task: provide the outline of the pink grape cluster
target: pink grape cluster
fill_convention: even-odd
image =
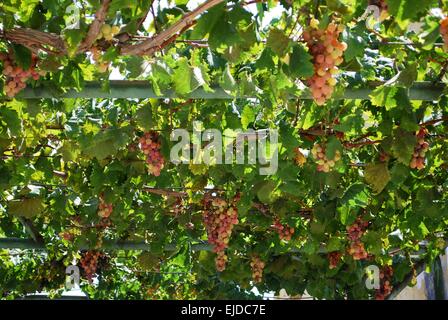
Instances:
[[[158,133],[151,131],[152,132],[147,132],[141,137],[139,141],[141,150],[142,150],[146,157],[146,161],[148,165],[149,172],[155,176],[159,176],[164,166],[165,161],[160,151],[161,145]]]
[[[290,241],[295,231],[295,229],[287,225],[283,225],[278,218],[274,220],[274,225],[272,226],[277,232],[278,233],[281,240]]]
[[[98,216],[102,218],[107,218],[112,214],[113,210],[113,205],[111,204],[106,203],[103,197],[101,195],[99,199],[100,201],[98,211]]]
[[[393,271],[392,267],[388,266],[386,266],[381,270],[380,275],[380,289],[377,289],[375,293],[375,299],[378,300],[384,300],[392,291],[393,287],[391,284],[393,275]]]
[[[311,153],[316,160],[317,164],[317,171],[327,173],[331,171],[339,160],[341,159],[341,154],[339,150],[335,151],[334,159],[328,159],[326,156],[326,147],[319,144],[315,144],[312,149]]]
[[[98,263],[99,257],[100,259],[101,253],[98,251],[92,250],[84,253],[81,258],[80,262],[86,276],[89,282],[92,282],[94,276],[97,270]]]
[[[7,96],[11,98],[15,96],[22,90],[26,87],[26,83],[29,79],[38,80],[41,76],[45,75],[45,71],[38,71],[36,67],[38,59],[34,54],[32,57],[32,63],[29,69],[25,70],[21,67],[15,64],[13,60],[12,55],[5,53],[0,53],[0,59],[3,63],[3,73],[6,77],[6,84],[4,89]]]
[[[265,266],[265,263],[257,256],[253,256],[255,257],[252,257],[250,264],[252,271],[252,278],[255,284],[256,283],[261,283],[262,281],[263,274],[263,270]]]
[[[313,18],[310,23],[310,28],[303,33],[303,38],[306,42],[310,52],[313,57],[314,67],[314,74],[308,81],[314,100],[318,105],[323,105],[332,95],[337,82],[334,76],[338,73],[338,65],[342,64],[343,60],[343,53],[347,48],[347,44],[338,40],[339,35],[345,28],[341,25],[337,25],[331,22],[326,29],[319,29],[319,21]]]
[[[336,268],[340,261],[342,257],[342,253],[336,251],[334,252],[330,252],[328,255],[329,264],[329,268],[332,269]]]
[[[361,217],[358,217],[354,224],[347,227],[347,231],[348,235],[347,236],[351,243],[349,248],[348,253],[352,256],[354,260],[363,260],[368,258],[368,254],[365,249],[364,245],[361,241],[361,238],[365,232],[365,231],[368,226],[368,221],[363,221]]]
[[[426,153],[429,149],[429,144],[425,141],[425,137],[428,133],[427,129],[426,128],[422,128],[418,131],[417,136],[417,141],[418,139],[416,146],[414,147],[414,151],[411,162],[410,163],[410,168],[420,170],[425,168],[425,157]]]
[[[234,225],[238,224],[238,211],[234,203],[228,204],[224,199],[217,197],[204,199],[203,219],[206,229],[208,238],[208,242],[213,245],[213,251],[218,254],[215,260],[217,269],[219,271],[223,271],[225,268],[227,257],[225,254],[225,250],[228,246]]]

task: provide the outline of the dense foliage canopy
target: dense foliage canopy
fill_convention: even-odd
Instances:
[[[0,154],[0,284],[0,297],[10,299],[38,291],[61,293],[64,289],[66,267],[74,263],[82,269],[82,290],[92,298],[164,299],[169,298],[252,298],[284,288],[290,296],[307,293],[319,299],[382,299],[415,270],[416,261],[430,261],[444,251],[448,219],[448,139],[447,135],[448,105],[444,89],[446,84],[448,27],[444,14],[448,2],[435,0],[331,0],[235,1],[210,0],[200,3],[184,0],[157,1],[91,0],[2,0],[0,4],[0,71]],[[279,130],[278,169],[274,175],[260,175],[259,164],[175,164],[170,161],[170,149],[178,142],[169,140],[174,128],[193,130],[194,120],[232,137],[237,129],[275,129]],[[82,98],[88,87],[98,83],[106,94],[111,87],[110,79],[143,80],[157,96],[171,95],[169,99]],[[365,267],[376,265],[384,272],[380,290],[367,289]],[[19,250],[2,238],[29,238],[46,250]],[[63,98],[65,93],[78,92],[78,98]],[[50,92],[54,98],[38,98],[41,92]],[[228,99],[213,99],[218,92],[228,95]],[[192,92],[200,92],[209,99],[192,97]],[[352,100],[355,89],[366,94]],[[127,250],[119,250],[119,243],[128,243]]]

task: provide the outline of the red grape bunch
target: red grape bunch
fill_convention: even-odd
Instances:
[[[26,70],[19,66],[14,63],[14,59],[11,54],[4,53],[0,53],[0,61],[3,62],[3,73],[6,77],[5,92],[6,95],[11,98],[18,94],[22,90],[26,87],[26,83],[29,79],[38,80],[41,76],[45,75],[45,71],[40,71],[36,69],[38,60],[37,56],[33,54],[32,57],[31,66]]]
[[[159,136],[157,132],[151,131],[152,132],[147,132],[141,137],[139,141],[141,149],[146,156],[146,161],[148,165],[149,172],[155,176],[159,176],[164,166],[165,161],[160,151],[161,147],[161,143],[159,140]]]
[[[96,273],[98,264],[98,259],[100,258],[101,254],[99,251],[92,250],[85,252],[82,256],[80,262],[86,276],[86,277],[90,283],[92,282],[93,278]]]
[[[348,251],[352,256],[354,260],[363,260],[368,258],[368,254],[365,248],[363,243],[361,242],[361,238],[365,232],[365,231],[368,226],[368,222],[363,220],[359,216],[353,225],[347,226],[347,230],[348,234],[347,236],[350,241],[350,247]]]
[[[440,32],[444,42],[444,47],[445,51],[448,51],[448,17],[445,17],[445,18],[441,20],[440,27]]]
[[[393,287],[391,284],[393,275],[393,271],[392,267],[388,266],[385,266],[380,272],[380,289],[376,290],[375,293],[375,299],[378,300],[384,300],[392,291]]]
[[[328,255],[329,264],[329,268],[332,269],[336,268],[340,261],[342,257],[342,253],[336,251],[334,252],[330,252]]]
[[[253,256],[255,257],[252,257],[250,264],[252,271],[252,278],[255,284],[256,283],[261,283],[262,281],[263,274],[263,270],[265,266],[265,263],[257,256]]]
[[[303,33],[303,37],[306,42],[310,52],[313,57],[314,69],[314,75],[308,81],[315,103],[322,106],[332,95],[337,82],[334,76],[338,73],[338,65],[342,64],[343,60],[343,53],[347,48],[347,44],[338,40],[339,35],[343,31],[344,27],[340,24],[339,26],[334,23],[330,23],[325,29],[319,29],[319,21],[313,18],[310,22],[310,28]]]
[[[326,150],[325,146],[319,144],[315,144],[312,149],[311,153],[316,160],[317,164],[317,171],[327,173],[331,171],[339,160],[341,159],[341,154],[339,150],[336,150],[335,153],[334,159],[328,159],[326,156]]]
[[[427,129],[426,128],[422,128],[418,131],[417,136],[417,138],[418,142],[414,148],[414,152],[410,164],[410,168],[415,169],[421,170],[421,169],[425,168],[425,155],[429,148],[429,144],[425,141],[425,137],[428,133]]]
[[[204,201],[203,219],[206,229],[209,243],[213,245],[213,250],[217,255],[215,262],[218,271],[223,271],[225,268],[227,257],[225,254],[225,250],[228,246],[234,225],[238,224],[238,211],[234,201],[230,204],[223,199],[218,197],[212,197],[214,198],[206,197]]]
[[[112,214],[113,210],[113,205],[111,204],[106,203],[102,195],[99,198],[100,202],[99,205],[98,216],[102,218],[107,218]]]
[[[215,259],[215,263],[216,269],[220,272],[224,271],[226,266],[227,260],[228,262],[228,257],[225,253],[225,251],[221,251],[217,252],[217,255]]]
[[[274,221],[274,225],[272,226],[277,232],[279,234],[280,240],[290,241],[295,231],[295,229],[285,224],[286,225],[281,224],[280,220],[277,217]]]

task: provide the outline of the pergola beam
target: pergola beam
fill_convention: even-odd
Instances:
[[[101,82],[87,82],[85,86],[80,92],[73,89],[61,94],[57,94],[54,89],[42,87],[32,88],[28,87],[18,94],[17,98],[26,99],[53,98],[57,99],[72,98],[79,98],[90,99],[94,98],[115,99],[144,99],[153,98],[158,99],[173,98],[194,99],[209,99],[226,100],[256,98],[256,95],[239,95],[233,96],[227,93],[221,88],[214,88],[213,92],[205,91],[202,87],[184,96],[180,96],[172,90],[165,91],[161,95],[157,95],[154,91],[149,81],[142,81],[112,80],[110,83],[110,91],[103,90]],[[409,90],[409,99],[419,101],[436,101],[444,92],[445,86],[440,83],[435,84],[430,82],[416,82]],[[370,83],[367,87],[359,88],[347,88],[343,95],[333,98],[338,100],[347,99],[347,100],[370,99],[370,95],[374,89],[383,84],[380,82]],[[295,96],[291,96],[291,99],[297,99],[308,100],[312,98],[308,91],[304,91],[300,97]]]
[[[10,238],[0,238],[0,249],[18,249],[27,250],[31,249],[38,250],[46,250],[45,244],[36,242],[32,239]],[[152,251],[151,244],[143,242],[127,241],[122,241],[104,240],[100,250],[133,250]],[[212,246],[206,243],[196,243],[191,246],[193,251],[201,251],[203,250],[208,251],[212,251]],[[77,249],[81,250],[96,249],[94,244],[83,243],[79,245],[78,244]],[[177,246],[174,243],[169,245],[165,246],[164,251],[173,251],[177,250]]]

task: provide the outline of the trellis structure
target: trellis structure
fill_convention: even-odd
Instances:
[[[103,89],[100,82],[90,82],[80,91],[71,90],[55,96],[54,90],[43,88],[26,88],[18,97],[22,99],[43,99],[47,98],[62,99],[154,99],[194,99],[217,100],[252,99],[257,98],[256,96],[232,96],[219,87],[213,89],[213,93],[200,88],[185,96],[180,96],[173,91],[168,91],[158,96],[147,81],[136,81],[112,80],[107,91]],[[0,249],[39,250],[45,250],[46,246],[38,232],[29,220],[20,217],[21,222],[32,239],[8,238],[0,238]],[[433,101],[439,99],[444,93],[446,88],[443,83],[418,82],[408,89],[409,100],[420,101]],[[151,244],[145,242],[125,241],[118,242],[106,240],[101,246],[101,250],[132,250],[151,251]],[[369,87],[355,88],[346,88],[342,97],[335,97],[335,99],[348,100],[362,100],[369,99],[373,90],[384,83],[371,83]],[[413,279],[415,275],[409,275],[402,283],[393,290],[387,299],[394,299]],[[209,243],[195,243],[190,245],[192,251],[210,251],[214,248]],[[162,195],[174,194],[176,196],[186,196],[182,193],[156,189],[149,192]],[[308,100],[313,98],[309,93],[305,93],[300,96],[291,96],[291,99],[300,100]],[[78,246],[78,250],[87,250],[96,248],[90,244],[84,243]],[[425,263],[419,262],[415,270],[418,275],[425,270]],[[176,244],[164,246],[164,251],[177,251]],[[301,252],[294,248],[291,252]],[[421,252],[414,255],[417,259]]]
[[[358,276],[370,257],[387,270],[392,264],[422,272],[424,264],[420,256],[432,257],[445,246],[446,220],[439,219],[437,207],[447,200],[440,190],[447,187],[443,177],[446,133],[441,130],[447,121],[446,94],[448,19],[430,9],[443,4],[432,0],[417,5],[414,1],[403,0],[388,6],[383,0],[374,1],[381,13],[375,26],[366,20],[365,1],[282,1],[281,17],[266,24],[262,16],[279,3],[261,0],[241,1],[206,0],[192,10],[183,1],[174,1],[175,8],[154,8],[154,1],[137,1],[123,7],[121,1],[105,0],[83,4],[79,30],[72,30],[68,26],[70,7],[60,3],[4,0],[1,7],[0,53],[4,76],[0,80],[0,86],[7,96],[19,99],[15,101],[0,98],[6,108],[0,110],[0,150],[7,150],[0,165],[0,173],[36,164],[22,159],[46,159],[36,180],[28,170],[8,186],[5,213],[13,215],[11,202],[23,204],[30,199],[15,188],[48,178],[56,184],[40,187],[67,190],[94,203],[77,208],[72,198],[63,194],[64,209],[48,208],[48,213],[64,213],[54,224],[39,231],[30,218],[17,212],[11,237],[0,239],[0,249],[48,251],[60,259],[67,258],[43,239],[60,231],[59,237],[72,227],[65,225],[68,211],[79,219],[80,240],[66,247],[69,256],[81,250],[127,251],[158,252],[160,256],[185,250],[210,263],[210,251],[218,251],[211,273],[215,281],[227,276],[219,264],[227,259],[226,252],[197,238],[205,239],[204,229],[197,229],[193,237],[184,221],[174,221],[180,238],[172,235],[155,244],[150,241],[107,240],[98,235],[96,222],[104,217],[96,207],[104,192],[114,193],[108,200],[117,202],[116,227],[130,226],[120,218],[133,214],[141,222],[154,212],[167,219],[153,218],[152,223],[172,219],[163,211],[171,202],[188,199],[196,208],[189,217],[207,208],[195,195],[214,192],[204,186],[221,180],[228,172],[203,172],[201,167],[189,167],[185,178],[183,168],[166,171],[172,181],[167,185],[190,183],[194,187],[178,192],[172,187],[159,188],[159,175],[145,176],[145,164],[135,139],[153,134],[162,140],[154,157],[160,156],[169,143],[162,134],[197,117],[210,126],[245,129],[278,126],[282,135],[282,171],[271,180],[251,177],[237,170],[227,176],[226,186],[217,192],[242,205],[242,218],[248,220],[237,226],[247,233],[226,246],[246,273],[236,278],[239,288],[258,277],[248,260],[260,262],[264,257],[271,265],[273,278],[288,268],[275,265],[282,257],[306,271],[312,288],[323,287],[321,297],[334,289],[334,297],[348,297],[355,284],[348,273]],[[101,180],[111,161],[135,161],[140,171],[127,162],[120,173],[131,181],[118,192]],[[282,283],[286,286],[298,279],[291,289],[300,292],[304,275],[297,273],[261,283],[267,289]],[[404,241],[385,247],[383,240],[390,237],[390,230],[409,230]],[[367,216],[376,225],[350,237],[348,230]],[[159,204],[159,198],[149,198],[147,193],[166,197],[160,207],[142,208],[140,201],[150,199]],[[297,231],[294,241],[302,245],[287,248],[288,241],[277,224],[291,232]],[[90,99],[115,100],[103,110],[88,104]],[[108,80],[111,64],[127,79],[148,80]],[[427,137],[440,156],[424,158],[429,145],[422,137]],[[388,297],[392,298],[413,279],[411,273]],[[129,239],[130,233],[143,239],[137,230],[127,230],[116,239]],[[359,288],[355,296],[370,297],[379,293]],[[53,112],[50,125],[37,117],[42,112]],[[148,224],[138,231],[154,235],[159,231]],[[338,151],[347,151],[334,171],[325,170],[336,165]],[[231,103],[233,110],[214,110],[214,105]],[[409,210],[425,217],[408,223]],[[138,189],[138,197],[128,197],[126,187]],[[53,198],[39,194],[39,204],[43,206]],[[241,201],[240,190],[257,189]],[[317,181],[312,186],[299,184],[308,177]],[[419,22],[423,31],[416,31],[410,22]],[[301,253],[314,259],[302,264]],[[249,221],[249,210],[257,211],[257,217]],[[30,239],[11,238],[26,232]],[[342,279],[341,292],[332,282]],[[321,150],[312,156],[303,156],[309,150]],[[281,204],[270,198],[280,193]],[[76,106],[63,99],[79,99]],[[111,149],[96,151],[105,145],[114,145]],[[392,263],[390,257],[396,255],[402,260]],[[323,267],[308,272],[309,265]],[[74,178],[62,186],[57,182]],[[365,231],[368,239],[360,240]],[[350,272],[340,272],[342,266]],[[49,19],[63,17],[56,22]],[[426,228],[426,214],[430,223]]]
[[[111,99],[194,99],[227,100],[257,98],[257,96],[239,95],[233,96],[220,87],[213,88],[212,91],[207,91],[201,88],[183,96],[175,93],[174,90],[163,92],[162,95],[157,95],[154,91],[149,81],[141,81],[111,80],[108,89],[104,89],[99,82],[87,82],[81,91],[77,91],[73,89],[65,93],[55,94],[53,89],[43,87],[31,88],[27,88],[17,96],[18,98],[25,99],[30,99],[53,98],[59,99],[66,98],[75,98],[90,99],[94,98]],[[409,89],[409,99],[416,101],[433,101],[438,100],[445,91],[446,87],[443,83],[417,82]],[[354,100],[358,99],[362,100],[369,99],[371,94],[374,89],[384,84],[384,82],[372,82],[367,87],[351,88],[346,88],[342,95],[333,97],[336,100]],[[305,92],[300,96],[291,96],[291,99],[298,100],[302,99],[307,100],[313,99],[309,92]]]

